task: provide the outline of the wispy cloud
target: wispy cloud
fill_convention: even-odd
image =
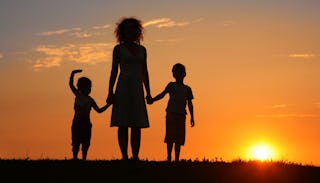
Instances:
[[[41,56],[37,58],[35,62],[32,63],[34,70],[39,70],[43,68],[48,68],[61,66],[62,62],[69,61],[78,63],[93,64],[97,63],[104,62],[111,58],[112,46],[114,45],[111,43],[89,43],[85,44],[67,44],[63,46],[49,45],[41,45],[36,47],[35,50],[36,52],[41,54]]]
[[[290,58],[305,59],[310,59],[316,57],[316,55],[314,54],[306,54],[308,53],[300,54],[295,53],[293,54],[289,54],[288,57]]]
[[[298,113],[285,113],[283,114],[259,114],[255,116],[258,118],[311,118],[316,117],[318,116],[314,114]]]
[[[99,25],[91,27],[94,29],[107,29],[111,27],[111,25],[109,24],[105,24],[107,25]]]
[[[73,32],[75,33],[70,34],[78,38],[88,38],[93,36],[93,34],[86,32]]]
[[[145,22],[143,25],[145,27],[153,25],[155,25],[170,21],[172,19],[168,18],[158,18],[160,19],[156,19]]]
[[[62,29],[49,31],[43,32],[38,33],[37,35],[42,36],[57,36],[66,35],[73,36],[79,38],[86,38],[95,37],[101,35],[102,35],[102,31],[111,27],[111,25],[109,24],[104,24],[106,25],[101,25],[93,26],[90,28],[82,28],[78,27],[69,29]]]
[[[163,28],[178,27],[185,26],[191,23],[189,22],[177,22],[173,20],[170,18],[158,18],[160,19],[156,19],[148,21],[143,24],[144,27],[150,26],[154,26],[158,28]]]
[[[46,36],[60,35],[74,31],[79,31],[82,29],[80,28],[73,28],[69,29],[62,29],[50,31],[42,32],[37,35]]]
[[[1,52],[0,54],[0,59],[3,59],[4,57],[4,56]]]

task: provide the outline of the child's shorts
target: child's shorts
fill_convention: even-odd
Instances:
[[[166,132],[164,142],[167,143],[174,143],[178,145],[184,145],[185,143],[185,132],[186,130],[185,125],[186,117],[184,114],[172,113],[167,113],[166,118]]]
[[[90,146],[91,136],[91,131],[92,125],[90,122],[84,123],[75,123],[75,121],[72,125],[72,145],[74,146],[78,146],[81,144],[84,146]]]

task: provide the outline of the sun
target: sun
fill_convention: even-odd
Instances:
[[[254,158],[258,160],[262,160],[263,161],[271,158],[270,152],[268,148],[264,146],[260,146],[256,148],[254,152]]]
[[[250,152],[252,158],[256,160],[264,161],[273,159],[274,157],[274,153],[271,147],[266,145],[258,145],[254,146],[251,150],[251,154]]]

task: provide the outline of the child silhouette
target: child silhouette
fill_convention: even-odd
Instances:
[[[104,106],[100,108],[97,105],[94,99],[89,96],[91,89],[91,80],[86,77],[79,78],[77,84],[77,88],[73,85],[74,79],[74,75],[83,71],[81,70],[73,70],[70,76],[69,85],[72,91],[75,96],[74,107],[74,111],[75,111],[73,119],[71,131],[72,133],[72,145],[73,159],[76,160],[78,159],[78,154],[81,144],[82,156],[82,160],[86,160],[91,138],[91,130],[92,124],[90,118],[90,113],[92,107],[96,112],[101,113],[107,109],[112,103],[108,103]]]
[[[185,144],[185,127],[186,113],[187,115],[186,108],[187,104],[191,117],[191,127],[195,126],[194,125],[194,121],[193,106],[192,102],[193,96],[191,88],[189,86],[185,85],[183,81],[186,75],[185,66],[180,63],[178,63],[173,66],[172,70],[173,76],[176,81],[174,82],[170,82],[166,87],[163,92],[162,92],[155,97],[150,100],[152,101],[148,103],[151,104],[156,101],[161,99],[168,93],[170,97],[168,103],[166,110],[166,131],[165,138],[164,142],[167,143],[167,160],[171,162],[171,154],[174,143],[175,146],[175,161],[179,161],[180,154],[180,150],[181,146]]]

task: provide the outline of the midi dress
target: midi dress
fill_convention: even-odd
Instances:
[[[124,45],[120,44],[120,73],[117,82],[115,93],[115,100],[112,107],[111,122],[111,127],[115,126],[120,127],[134,127],[145,128],[149,127],[149,123],[145,99],[143,84],[143,65],[145,61],[144,47],[139,45],[138,51],[135,55]]]

